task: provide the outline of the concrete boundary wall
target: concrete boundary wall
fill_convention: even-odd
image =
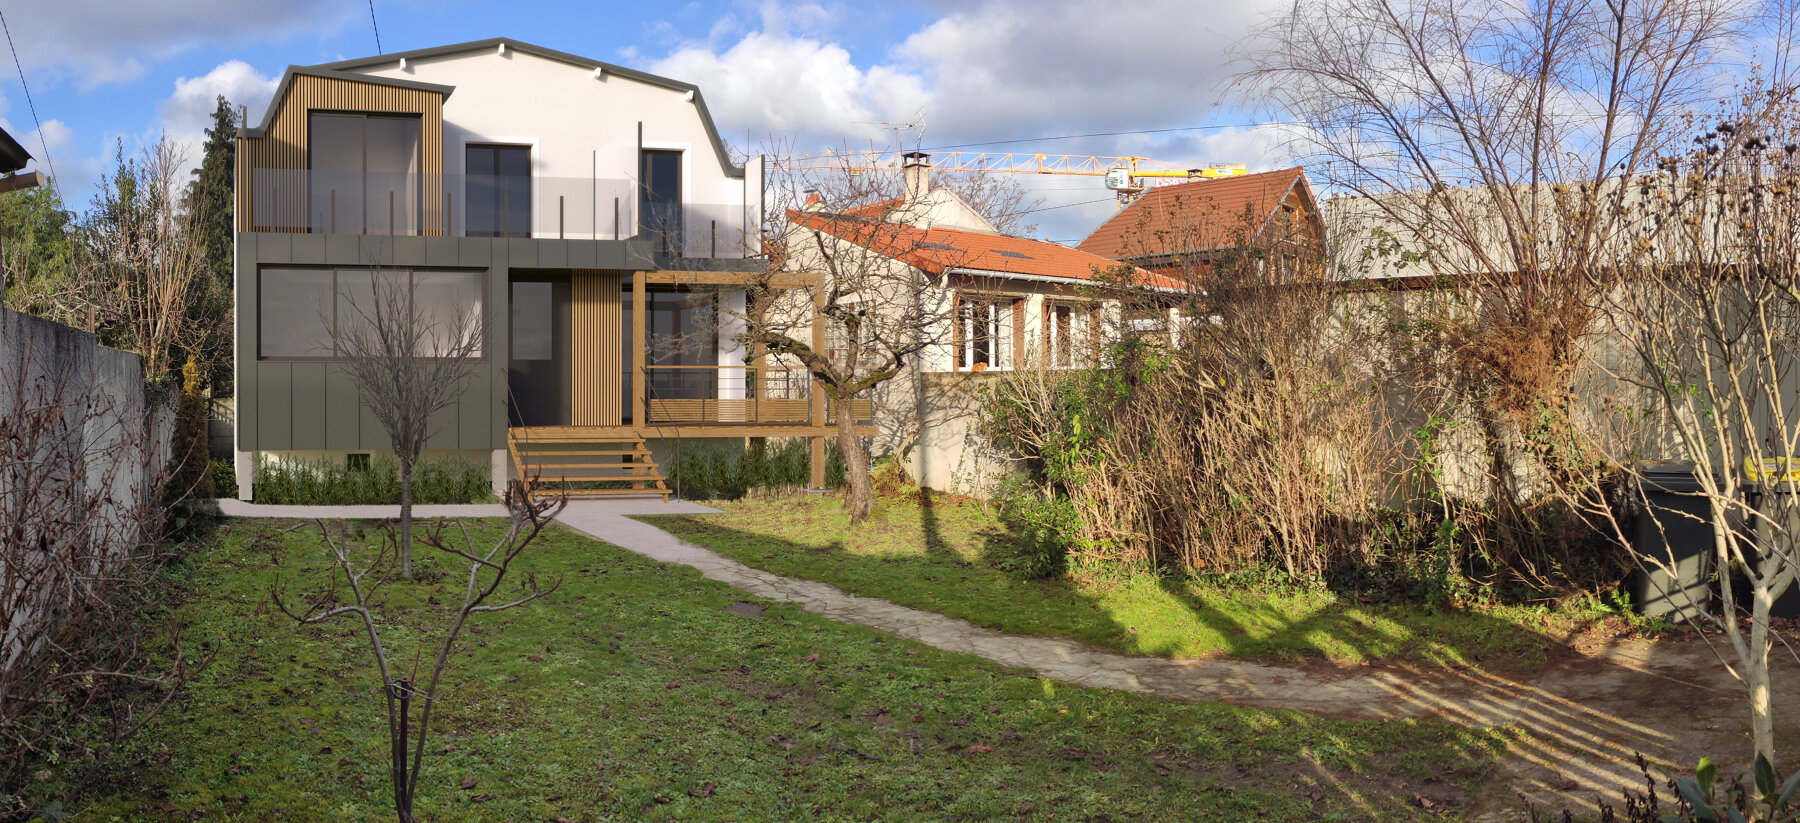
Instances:
[[[79,550],[88,574],[101,574],[125,557],[143,540],[141,511],[155,502],[172,453],[176,413],[173,393],[151,389],[142,378],[141,360],[137,355],[100,346],[92,334],[6,309],[0,309],[0,437],[15,438],[0,454],[0,516],[24,526],[26,541],[34,542],[31,529],[57,529],[57,523],[32,524],[32,519],[44,509],[85,510],[86,545]],[[55,614],[54,592],[33,591],[10,585],[0,588],[0,608],[8,609],[7,636],[0,639],[1,656],[9,663],[21,652],[19,639],[36,635],[33,616]],[[23,415],[41,415],[52,408],[56,414],[43,426],[20,423]],[[0,556],[0,564],[12,557],[29,564],[35,557],[9,551]],[[18,581],[22,570],[0,568],[0,579]]]

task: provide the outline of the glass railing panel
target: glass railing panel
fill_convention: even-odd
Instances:
[[[634,183],[622,179],[409,174],[348,171],[255,169],[251,173],[250,213],[245,230],[263,232],[546,238],[624,240],[639,234]]]
[[[348,171],[254,169],[251,176],[249,231],[316,233],[621,240],[635,238],[647,241],[658,260],[693,258],[742,258],[757,254],[756,211],[739,204],[640,204],[636,183],[625,179],[443,174],[437,175]]]

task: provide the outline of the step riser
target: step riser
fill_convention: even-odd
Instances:
[[[515,468],[526,480],[529,494],[566,495],[572,497],[659,496],[667,501],[670,491],[645,442],[640,438],[583,437],[562,431],[516,432],[509,434],[509,449]],[[620,488],[562,488],[566,485],[619,484]]]

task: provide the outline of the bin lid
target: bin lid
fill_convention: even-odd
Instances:
[[[1649,491],[1681,494],[1701,492],[1702,488],[1696,476],[1695,466],[1692,462],[1678,461],[1641,461],[1638,466],[1642,481]]]

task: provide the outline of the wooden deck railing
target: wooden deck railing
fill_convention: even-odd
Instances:
[[[644,393],[646,425],[715,426],[831,426],[836,405],[828,400],[824,420],[813,421],[810,377],[804,369],[762,369],[744,366],[646,366]],[[858,423],[867,423],[872,415],[872,404],[866,399],[857,399],[851,407]]]

